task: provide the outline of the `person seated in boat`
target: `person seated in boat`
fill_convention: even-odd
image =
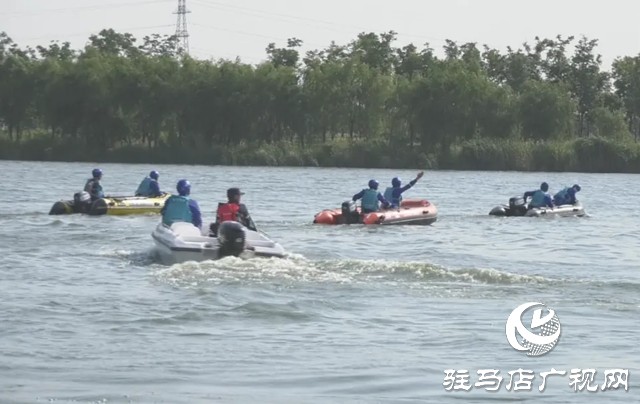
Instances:
[[[577,202],[576,193],[580,191],[581,187],[577,184],[575,184],[571,187],[566,187],[561,190],[555,194],[553,198],[554,204],[558,206],[561,205],[574,204]]]
[[[402,199],[402,194],[406,191],[413,187],[423,176],[425,172],[420,172],[415,179],[408,184],[403,187],[401,186],[402,184],[401,179],[398,177],[393,178],[391,183],[392,187],[387,187],[384,193],[384,198],[391,203],[392,207],[397,208],[401,207]]]
[[[159,174],[156,170],[150,172],[149,176],[145,177],[140,184],[136,191],[135,196],[156,197],[162,196],[164,194],[160,191],[159,182],[158,184]]]
[[[101,169],[97,168],[92,171],[92,178],[88,179],[85,185],[84,191],[90,194],[92,202],[96,200],[104,197],[103,189],[100,183],[103,174]]]
[[[528,197],[531,197],[531,201],[529,205],[529,209],[547,207],[554,208],[553,202],[551,196],[547,192],[550,186],[545,182],[543,182],[538,190],[525,192],[524,195],[524,201],[526,202]]]
[[[210,234],[212,237],[216,237],[218,228],[220,224],[226,221],[236,221],[253,231],[257,231],[256,226],[251,217],[245,204],[240,202],[241,196],[245,194],[238,188],[229,188],[227,191],[227,203],[219,203],[216,216],[216,222],[210,225]]]
[[[162,217],[162,221],[165,225],[170,226],[176,222],[188,222],[201,229],[202,225],[202,218],[200,209],[198,204],[195,200],[190,198],[190,184],[187,180],[183,179],[177,183],[176,189],[179,195],[171,195],[166,201],[161,211]]]
[[[353,196],[352,200],[355,201],[362,199],[361,205],[361,209],[362,213],[371,213],[379,211],[381,202],[385,209],[390,207],[391,205],[387,199],[378,191],[379,184],[377,180],[371,179],[368,184],[370,189],[364,189],[358,193]]]

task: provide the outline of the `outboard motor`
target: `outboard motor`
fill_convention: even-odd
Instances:
[[[218,254],[219,258],[230,256],[234,256],[237,257],[244,251],[246,238],[245,228],[239,223],[234,221],[226,221],[221,223],[218,229],[218,234],[219,250]]]
[[[528,210],[524,198],[521,196],[516,196],[509,199],[509,208],[511,216],[524,216]]]
[[[501,205],[494,207],[489,213],[489,215],[496,216],[508,216],[509,210],[507,206],[505,205]]]
[[[89,213],[92,204],[91,201],[91,197],[89,193],[84,191],[74,194],[74,211],[78,213]]]
[[[357,207],[355,201],[350,200],[343,203],[341,208],[343,217],[346,224],[355,224],[359,223],[359,215],[357,211]]]

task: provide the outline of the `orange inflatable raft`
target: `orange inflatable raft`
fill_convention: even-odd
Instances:
[[[357,207],[355,201],[348,201],[343,203],[341,209],[329,210],[324,210],[315,215],[313,224],[326,224],[330,225],[349,224],[390,225],[429,225],[433,223],[437,220],[437,208],[427,200],[415,199],[407,199],[402,201],[402,205],[400,209],[394,208],[366,214],[362,214],[360,207]]]

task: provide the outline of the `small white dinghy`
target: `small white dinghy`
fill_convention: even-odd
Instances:
[[[519,217],[550,217],[554,216],[565,217],[582,217],[587,215],[582,204],[578,201],[574,204],[556,206],[552,208],[545,207],[529,209],[523,197],[521,196],[516,196],[509,199],[509,205],[500,205],[495,207],[490,211],[489,215],[496,216]]]
[[[570,217],[574,216],[578,217],[582,217],[586,215],[586,213],[581,203],[577,202],[576,204],[560,205],[553,208],[543,207],[545,208],[533,208],[528,211],[524,216],[531,217],[554,216],[566,217]]]
[[[182,222],[177,222],[168,227],[161,222],[151,234],[162,262],[169,265],[191,261],[215,260],[228,256],[234,256],[247,259],[258,257],[283,257],[285,253],[284,249],[277,243],[271,240],[263,233],[249,230],[240,223],[231,221],[221,223],[218,232],[218,237],[214,238],[207,235],[203,235],[199,229],[190,223]]]

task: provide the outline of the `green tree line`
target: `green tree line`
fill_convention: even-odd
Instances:
[[[199,60],[184,54],[173,36],[151,35],[138,42],[132,35],[108,29],[90,37],[83,50],[72,49],[69,43],[51,42],[47,47],[21,48],[5,33],[0,34],[0,159],[262,165],[315,165],[319,166],[616,172],[640,172],[640,55],[616,58],[610,72],[602,69],[601,57],[596,51],[597,41],[583,37],[542,39],[505,52],[472,43],[445,42],[443,57],[437,57],[430,45],[395,47],[396,33],[363,33],[344,47],[333,42],[325,49],[300,53],[302,41],[291,37],[284,48],[269,43],[265,62],[254,65],[237,60]]]

